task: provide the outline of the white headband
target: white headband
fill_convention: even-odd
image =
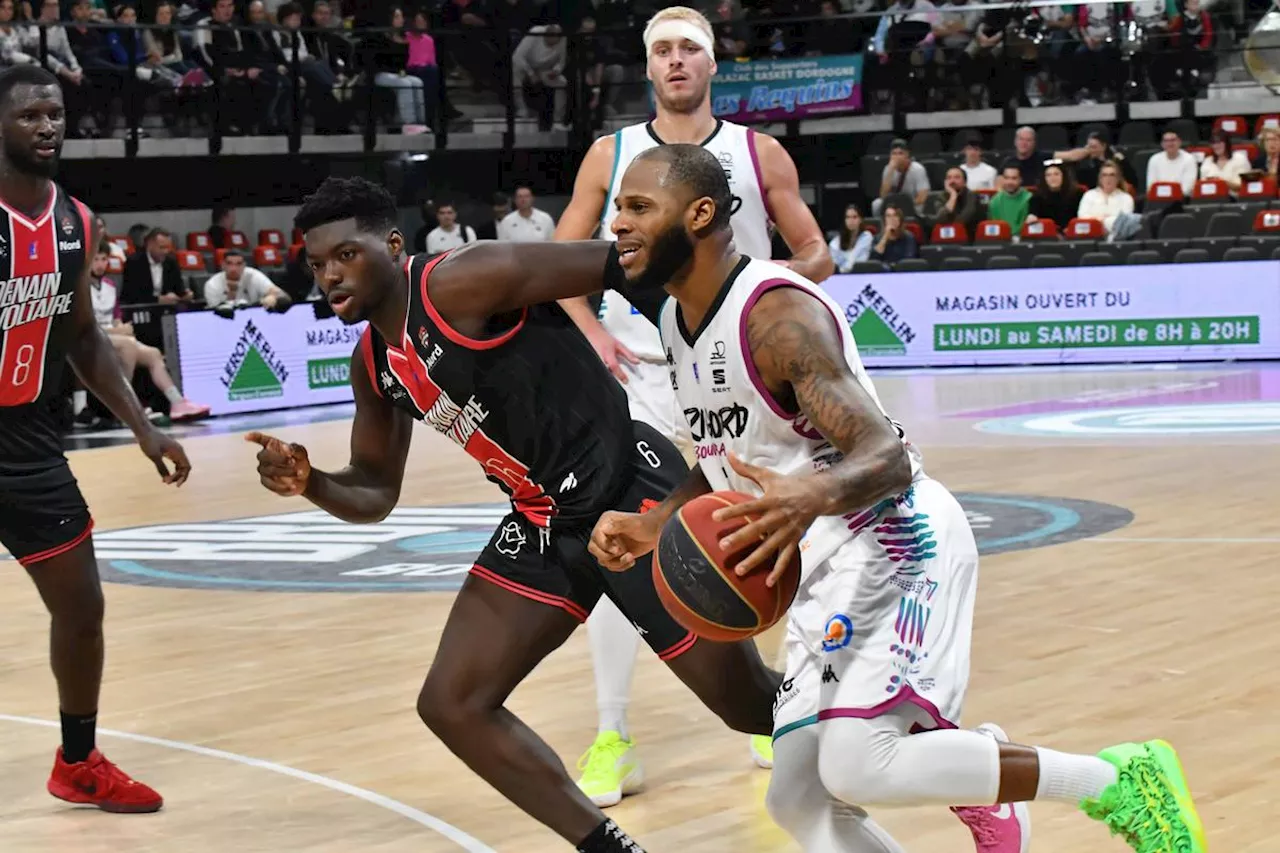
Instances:
[[[657,23],[648,30],[645,35],[645,44],[647,53],[651,52],[654,42],[668,42],[673,44],[687,40],[700,46],[711,56],[714,52],[712,41],[704,31],[691,22],[683,19],[668,18]]]

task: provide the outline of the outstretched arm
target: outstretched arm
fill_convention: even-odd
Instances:
[[[72,308],[73,337],[67,351],[67,359],[87,389],[106,405],[114,415],[134,433],[144,454],[148,456],[165,482],[180,485],[186,481],[191,466],[181,445],[155,428],[150,422],[131,385],[130,378],[124,375],[113,344],[98,324],[94,315],[89,281],[91,269],[90,261],[102,236],[93,224],[96,218],[86,207],[82,213],[86,223],[86,261],[75,286]],[[164,459],[173,463],[174,470],[170,473]]]
[[[761,169],[766,198],[777,228],[793,255],[787,264],[790,268],[814,282],[821,282],[833,273],[834,265],[821,229],[809,208],[800,195],[798,174],[792,158],[777,139],[755,132],[752,136]]]

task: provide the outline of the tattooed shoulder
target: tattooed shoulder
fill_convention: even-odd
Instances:
[[[833,332],[831,316],[823,304],[811,295],[793,287],[778,287],[764,294],[752,308],[747,319],[747,340],[751,355],[762,375],[773,384],[789,383],[793,385],[818,376],[828,376],[839,372],[844,361],[839,339]]]

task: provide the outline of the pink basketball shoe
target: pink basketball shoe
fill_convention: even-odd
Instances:
[[[1028,853],[1031,827],[1029,809],[1026,803],[1005,804],[983,806],[952,807],[952,811],[972,832],[976,846],[976,853]],[[1008,737],[998,725],[986,723],[977,727],[976,731],[990,736],[1001,742],[1008,742]]]

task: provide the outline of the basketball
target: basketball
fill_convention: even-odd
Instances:
[[[732,642],[752,637],[770,628],[782,618],[795,596],[800,578],[800,561],[795,558],[774,587],[766,586],[765,581],[772,567],[771,562],[744,577],[737,576],[733,570],[739,562],[751,553],[754,543],[727,554],[718,547],[721,539],[751,522],[749,516],[716,523],[712,514],[723,507],[753,500],[752,496],[730,491],[720,491],[700,496],[688,502],[665,523],[653,561],[654,582],[663,605],[678,623],[701,638],[719,642]]]

